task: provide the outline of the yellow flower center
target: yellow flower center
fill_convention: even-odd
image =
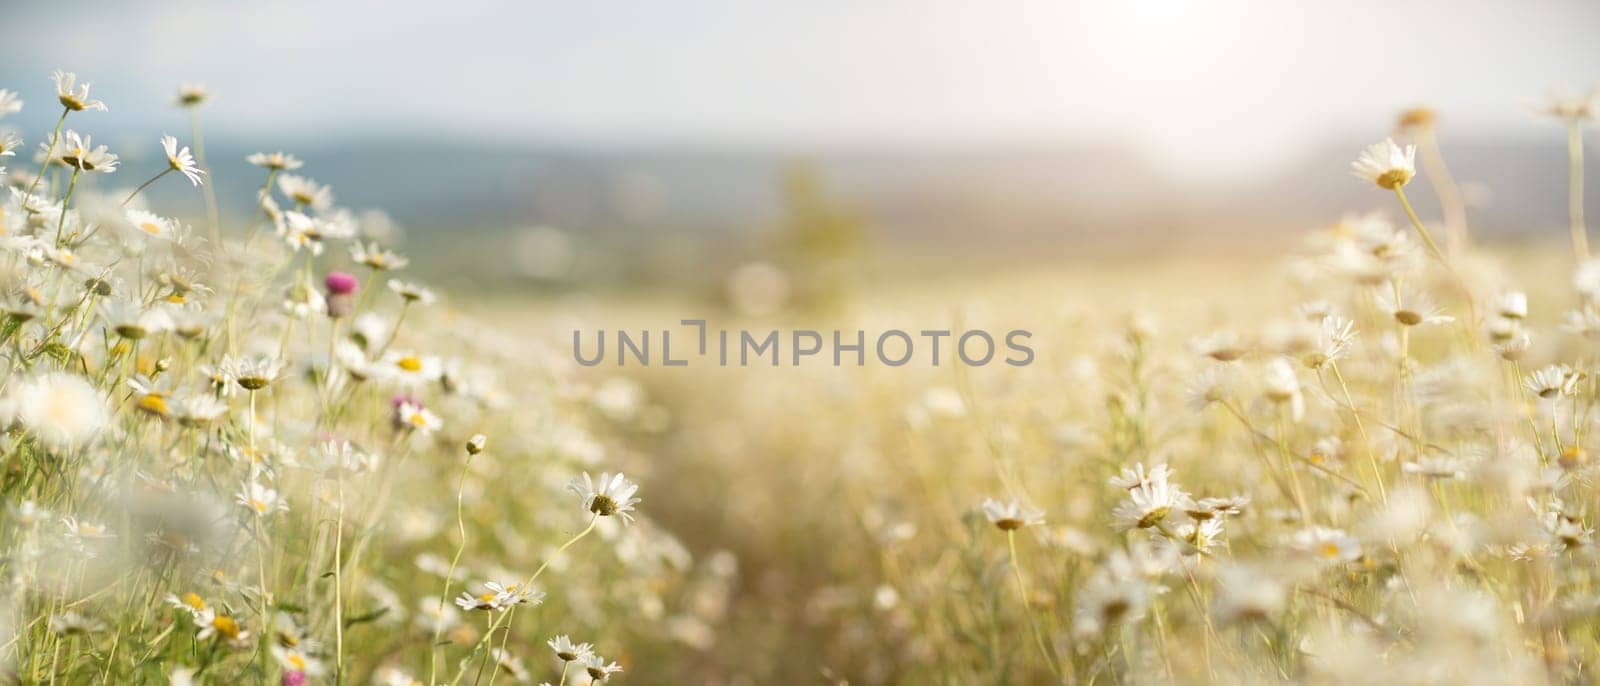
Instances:
[[[219,615],[214,618],[212,625],[214,629],[217,633],[230,639],[237,639],[240,633],[238,625],[232,618],[223,615]]]
[[[137,404],[138,408],[149,413],[164,417],[169,414],[169,409],[167,403],[161,395],[156,393],[150,393],[141,397]]]
[[[152,221],[147,221],[140,224],[138,228],[153,236],[160,236],[164,231],[162,226],[156,222]]]
[[[290,653],[286,660],[295,671],[305,671],[306,667],[306,661],[303,656],[302,656],[297,653]]]
[[[193,592],[189,592],[184,594],[181,599],[184,604],[196,610],[204,610],[206,606],[205,600]]]
[[[396,365],[401,369],[405,371],[414,373],[420,371],[422,367],[422,362],[420,358],[414,355],[411,355],[400,358]]]
[[[1340,551],[1339,546],[1331,542],[1326,542],[1320,547],[1319,551],[1324,557],[1333,558],[1338,556]]]

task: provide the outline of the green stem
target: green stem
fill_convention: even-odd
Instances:
[[[1039,650],[1053,674],[1060,680],[1062,675],[1061,670],[1052,653],[1048,648],[1039,629],[1031,608],[1024,578],[1022,574],[1019,562],[1015,540],[1015,529],[1006,531],[1008,547],[1010,554],[1010,561],[1024,613],[1028,620],[1032,635]]]

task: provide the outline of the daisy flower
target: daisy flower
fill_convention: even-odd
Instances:
[[[334,198],[330,188],[306,177],[284,173],[278,180],[278,186],[280,191],[299,206],[306,207],[316,210],[325,210],[331,207]]]
[[[80,614],[71,611],[50,616],[48,624],[51,631],[56,634],[73,636],[94,633],[104,630],[106,627],[105,623],[95,619],[87,618]]]
[[[257,481],[251,481],[245,489],[236,494],[235,502],[258,515],[267,515],[277,512],[283,512],[288,510],[288,506],[277,491]]]
[[[350,253],[353,260],[374,270],[381,271],[396,270],[406,267],[409,263],[408,259],[396,253],[382,248],[375,243],[365,243],[357,241],[350,246]]]
[[[291,249],[297,251],[303,249],[309,250],[313,255],[320,255],[323,249],[322,240],[323,236],[316,221],[309,216],[297,211],[288,211],[283,214],[284,221],[278,225],[278,234]]]
[[[1113,516],[1120,528],[1125,529],[1156,527],[1162,523],[1174,509],[1186,509],[1190,501],[1188,495],[1178,487],[1163,479],[1142,484],[1128,490],[1127,497],[1113,512]]]
[[[418,432],[424,435],[430,434],[442,427],[442,419],[436,414],[417,403],[405,401],[396,405],[396,417],[398,426],[404,429]]]
[[[113,332],[126,339],[139,340],[168,331],[173,327],[172,318],[165,308],[159,305],[147,308],[135,302],[124,300],[111,300],[101,306],[101,316]]]
[[[57,70],[52,75],[52,79],[56,85],[58,100],[66,108],[72,111],[95,110],[104,112],[108,109],[102,101],[89,99],[90,83],[86,82],[80,86],[76,84],[76,77],[74,73]]]
[[[316,676],[325,672],[322,663],[299,648],[275,645],[271,647],[271,654],[286,672],[299,672],[309,676]]]
[[[282,368],[282,362],[274,358],[264,356],[251,358],[226,356],[221,363],[227,377],[231,378],[241,387],[252,391],[264,388],[278,378]]]
[[[1004,502],[991,498],[986,498],[982,504],[982,509],[986,518],[999,529],[1005,531],[1012,531],[1028,526],[1044,524],[1043,511],[1024,507],[1015,500]]]
[[[9,90],[0,89],[0,118],[18,112],[22,109],[23,102],[16,93]]]
[[[408,302],[419,302],[425,305],[435,302],[436,298],[435,294],[430,290],[417,284],[392,279],[387,282],[389,289]]]
[[[638,485],[629,481],[619,472],[614,477],[608,473],[603,473],[597,489],[588,472],[583,472],[581,482],[576,476],[569,482],[566,488],[580,497],[586,510],[600,516],[620,515],[625,523],[633,522],[632,511],[640,499],[633,497],[638,489]]]
[[[581,658],[577,661],[586,671],[590,678],[596,681],[605,681],[613,674],[622,672],[623,668],[615,662],[608,663],[604,658],[592,653]]]
[[[1415,145],[1408,145],[1402,148],[1391,139],[1387,139],[1366,148],[1352,165],[1353,176],[1369,181],[1386,190],[1393,190],[1407,184],[1415,175]]]
[[[189,179],[194,187],[202,184],[201,176],[205,172],[199,168],[187,145],[179,150],[177,139],[170,135],[164,135],[161,139],[161,143],[171,170],[179,172]]]
[[[1549,116],[1569,121],[1586,121],[1594,118],[1600,109],[1600,88],[1584,94],[1575,96],[1568,94],[1553,94],[1547,98],[1545,102],[1535,108],[1538,113]]]
[[[496,665],[496,669],[503,671],[516,682],[526,682],[530,680],[529,674],[522,661],[501,648],[496,647],[491,650],[491,656]]]
[[[1453,322],[1454,318],[1444,314],[1442,309],[1436,306],[1431,299],[1425,294],[1405,288],[1396,289],[1392,288],[1381,291],[1375,298],[1376,305],[1403,326],[1433,325]]]
[[[546,642],[558,659],[564,662],[571,662],[581,660],[593,654],[593,646],[588,643],[582,643],[574,644],[567,635],[558,635]]]
[[[194,614],[193,620],[198,629],[196,636],[196,641],[206,641],[214,637],[236,646],[245,645],[250,635],[247,631],[242,630],[236,621],[230,616],[218,613],[214,609],[208,608]]]
[[[1193,341],[1192,348],[1199,355],[1223,362],[1231,362],[1239,359],[1246,354],[1247,350],[1237,334],[1227,331],[1221,331]]]
[[[9,416],[22,424],[42,443],[54,449],[72,448],[89,442],[103,431],[110,419],[105,399],[97,390],[81,377],[70,373],[51,372],[14,386],[8,396],[5,408],[0,408],[0,416]]]
[[[170,593],[164,597],[164,602],[173,607],[188,613],[192,619],[208,609],[208,605],[204,598],[193,592],[186,592],[181,596]]]
[[[7,156],[14,156],[16,152],[23,144],[23,139],[16,133],[12,131],[4,131],[0,133],[0,157]]]
[[[1330,315],[1321,320],[1313,346],[1301,356],[1302,363],[1310,369],[1320,369],[1326,365],[1344,358],[1356,337],[1356,333],[1353,322],[1338,315]]]
[[[1172,469],[1166,464],[1159,464],[1147,470],[1142,463],[1137,463],[1131,468],[1123,468],[1118,476],[1109,479],[1108,484],[1113,487],[1125,490],[1131,490],[1152,483],[1159,482],[1164,484],[1169,481],[1173,473]]]
[[[1332,563],[1352,562],[1361,557],[1361,548],[1359,542],[1353,537],[1341,530],[1316,526],[1295,533],[1290,542],[1293,547],[1301,551],[1312,555],[1323,562]]]
[[[67,538],[80,542],[113,538],[114,536],[104,524],[96,523],[68,516],[61,519]]]
[[[1575,395],[1577,382],[1583,377],[1581,373],[1566,365],[1550,365],[1528,375],[1524,383],[1525,388],[1531,393],[1544,400],[1550,400],[1563,396]]]
[[[383,375],[385,379],[405,387],[413,387],[438,381],[442,373],[443,365],[438,357],[421,355],[407,351],[390,351],[384,355],[380,363],[383,368]]]
[[[153,238],[168,239],[174,235],[174,223],[168,219],[144,210],[133,209],[126,212],[125,216],[129,224],[144,234]]]
[[[95,172],[110,173],[116,171],[118,156],[109,152],[105,145],[94,146],[90,135],[81,135],[70,129],[65,134],[61,143],[54,153],[54,158],[71,167],[75,167],[84,172]]]
[[[174,100],[175,105],[186,108],[195,108],[205,104],[211,100],[214,94],[202,84],[190,83],[183,83],[179,87]]]
[[[1528,302],[1526,294],[1521,292],[1507,292],[1500,295],[1495,302],[1496,313],[1501,317],[1513,320],[1522,320],[1528,316]]]
[[[245,160],[250,164],[272,170],[295,170],[303,166],[303,162],[291,155],[280,151],[270,153],[260,152],[249,155]]]

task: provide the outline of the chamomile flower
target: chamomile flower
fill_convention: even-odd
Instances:
[[[79,636],[99,632],[106,629],[105,623],[99,620],[85,617],[79,613],[70,611],[50,616],[48,624],[50,631],[59,635],[70,636]]]
[[[386,282],[389,289],[405,301],[410,302],[417,302],[424,305],[431,304],[436,300],[436,296],[431,290],[416,284],[393,279]]]
[[[1423,325],[1432,325],[1453,322],[1455,318],[1445,315],[1426,294],[1413,291],[1407,288],[1391,288],[1380,291],[1375,297],[1375,302],[1379,309],[1391,316],[1395,322],[1408,327]]]
[[[350,253],[353,260],[374,270],[380,271],[397,270],[406,267],[409,263],[408,259],[398,254],[383,248],[375,243],[364,243],[359,240],[350,245]]]
[[[1040,525],[1044,523],[1043,511],[1022,506],[1017,500],[1002,502],[992,498],[986,498],[982,504],[983,513],[990,523],[1003,531],[1013,531],[1027,526]]]
[[[70,129],[65,134],[53,154],[53,158],[68,166],[73,167],[85,172],[93,172],[110,173],[116,171],[118,163],[118,156],[109,152],[105,145],[94,146],[90,135],[82,135]]]
[[[280,151],[270,153],[260,152],[249,155],[245,160],[250,164],[272,170],[296,170],[303,166],[303,162],[292,155]]]
[[[614,476],[604,472],[598,482],[598,489],[588,472],[583,472],[581,481],[575,476],[567,485],[566,489],[572,491],[581,498],[584,509],[599,516],[607,516],[620,515],[624,523],[631,523],[634,519],[631,513],[640,499],[633,497],[640,486],[628,480],[619,472]]]
[[[101,315],[111,330],[119,336],[131,340],[139,340],[169,331],[173,326],[173,321],[167,310],[160,306],[145,307],[135,302],[123,300],[113,300],[104,304],[101,309]]]
[[[138,209],[130,209],[125,214],[126,219],[130,225],[140,233],[149,237],[163,240],[172,238],[175,232],[173,221],[150,212]]]
[[[188,147],[179,148],[177,139],[170,135],[165,135],[160,139],[170,170],[179,172],[189,179],[194,187],[202,184],[201,175],[206,174],[198,166]]]
[[[1331,315],[1321,319],[1314,344],[1300,356],[1301,362],[1310,369],[1322,369],[1324,366],[1344,358],[1356,337],[1356,332],[1352,321],[1336,315]]]
[[[409,401],[404,401],[396,404],[396,425],[402,429],[428,435],[441,428],[443,423],[440,417],[420,404]]]
[[[278,189],[298,206],[320,211],[331,207],[334,199],[330,188],[306,177],[284,173],[278,180]]]
[[[197,618],[199,614],[207,610],[209,605],[200,595],[191,591],[180,595],[169,593],[164,597],[164,601],[169,605],[188,614],[193,618]]]
[[[17,150],[23,146],[23,139],[16,133],[12,131],[0,131],[0,157],[10,156],[14,156]]]
[[[383,356],[379,363],[382,368],[383,378],[403,387],[411,388],[439,381],[444,366],[438,357],[423,355],[408,351],[390,351]]]
[[[1263,377],[1263,389],[1265,398],[1278,406],[1287,406],[1292,419],[1297,422],[1301,420],[1304,414],[1304,399],[1298,377],[1291,365],[1284,358],[1275,358],[1268,366]]]
[[[282,362],[278,359],[264,356],[256,357],[238,357],[226,356],[221,364],[224,373],[242,388],[253,391],[263,389],[277,379],[282,369]]]
[[[257,481],[251,481],[245,488],[235,495],[235,501],[256,515],[262,516],[288,511],[288,504],[277,491]]]
[[[76,84],[76,77],[74,73],[56,70],[51,77],[55,84],[59,102],[67,109],[72,111],[95,110],[105,112],[108,108],[102,101],[89,99],[90,85],[87,81],[80,86]]]
[[[558,635],[546,642],[558,659],[564,662],[571,662],[581,660],[593,654],[593,646],[588,643],[582,643],[574,644],[567,635]]]
[[[198,630],[195,637],[197,641],[205,641],[215,638],[231,645],[238,646],[246,645],[250,636],[249,632],[243,630],[235,619],[228,615],[219,613],[210,607],[194,614],[193,620]]]
[[[43,444],[54,449],[67,449],[88,443],[103,431],[110,418],[105,398],[80,376],[62,372],[50,372],[18,384],[13,387],[0,411],[0,416],[10,416],[20,423]]]
[[[1497,297],[1494,304],[1496,313],[1505,319],[1518,320],[1525,319],[1528,315],[1528,302],[1526,294],[1521,292],[1506,292]]]
[[[1249,351],[1236,333],[1229,331],[1219,331],[1193,341],[1192,347],[1197,354],[1222,362],[1231,362],[1240,359]]]
[[[1125,490],[1131,490],[1152,483],[1158,482],[1164,484],[1169,481],[1173,473],[1172,469],[1166,464],[1159,464],[1147,470],[1142,463],[1137,463],[1131,468],[1124,467],[1118,476],[1109,479],[1108,484],[1113,487]]]
[[[1600,89],[1593,89],[1586,93],[1575,95],[1558,93],[1550,95],[1544,102],[1535,108],[1538,113],[1567,121],[1578,122],[1594,119],[1600,111]]]
[[[1165,480],[1146,482],[1128,490],[1126,498],[1113,512],[1113,518],[1121,529],[1150,528],[1160,526],[1173,511],[1187,508],[1190,503],[1189,496],[1181,489]]]
[[[320,661],[310,655],[304,649],[274,645],[271,649],[271,654],[283,669],[288,672],[299,672],[309,676],[318,676],[325,672],[324,667]]]
[[[1566,365],[1550,365],[1529,374],[1524,382],[1524,387],[1532,394],[1543,400],[1552,400],[1562,396],[1570,396],[1576,393],[1577,382],[1583,377],[1581,373]]]
[[[1319,561],[1327,563],[1348,563],[1359,559],[1362,553],[1360,543],[1353,537],[1342,530],[1316,526],[1295,533],[1290,542],[1293,547],[1312,556]]]
[[[496,665],[496,669],[505,673],[516,682],[526,682],[530,680],[529,674],[522,661],[498,646],[490,650],[490,655]]]
[[[303,249],[310,251],[312,255],[320,255],[323,249],[323,236],[316,220],[309,216],[297,211],[289,211],[284,213],[283,220],[278,226],[278,236],[293,250],[298,251]]]
[[[19,112],[22,108],[23,102],[14,91],[0,89],[0,118]]]
[[[196,108],[208,103],[215,95],[202,84],[194,83],[183,83],[179,87],[173,103],[179,107],[188,108]]]
[[[622,672],[623,668],[615,662],[608,662],[601,656],[592,653],[576,661],[585,669],[590,678],[596,681],[604,681],[614,674]]]
[[[1352,165],[1352,172],[1356,177],[1369,181],[1386,190],[1393,190],[1405,185],[1415,176],[1415,145],[1408,145],[1403,148],[1390,139],[1367,147]]]

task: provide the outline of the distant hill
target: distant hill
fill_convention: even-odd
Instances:
[[[1383,209],[1398,217],[1392,198],[1349,177],[1349,162],[1366,141],[1336,141],[1314,148],[1285,170],[1187,185],[1160,174],[1158,167],[1115,144],[1015,146],[992,149],[802,151],[655,146],[590,148],[532,144],[500,145],[432,139],[386,138],[282,146],[308,162],[303,172],[333,186],[340,203],[356,209],[383,207],[415,237],[449,255],[455,237],[488,236],[517,227],[544,225],[560,228],[578,241],[614,251],[680,252],[677,259],[693,261],[711,252],[753,250],[781,218],[780,175],[794,160],[807,160],[821,172],[831,199],[866,216],[877,248],[910,254],[978,256],[1044,252],[1084,253],[1287,244],[1306,229],[1326,224],[1348,211]],[[1540,232],[1559,238],[1565,224],[1565,150],[1554,130],[1539,139],[1489,138],[1447,142],[1444,154],[1472,203],[1469,220],[1478,236],[1522,236]],[[238,216],[250,209],[254,190],[244,182],[265,176],[241,161],[250,150],[223,142],[209,151],[225,206]],[[1419,212],[1429,221],[1439,216],[1425,178],[1411,187]],[[173,182],[156,192],[198,209],[198,195]],[[1595,169],[1587,200],[1600,221],[1600,169]]]

